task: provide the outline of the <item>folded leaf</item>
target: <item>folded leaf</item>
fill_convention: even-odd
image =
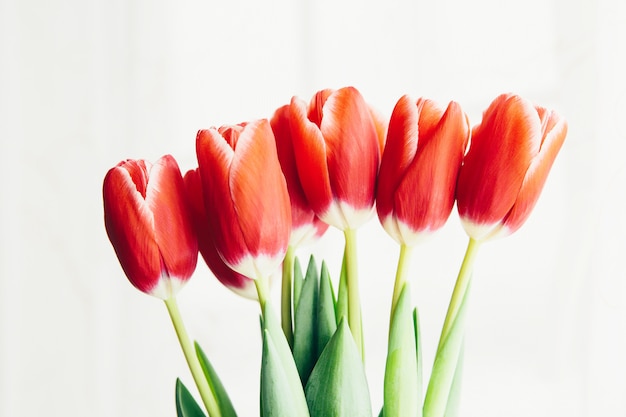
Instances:
[[[289,417],[309,417],[306,401],[298,372],[288,343],[282,330],[278,318],[273,311],[268,301],[264,306],[263,321],[263,351],[261,373],[261,417],[268,417],[282,416]]]
[[[293,355],[303,386],[305,385],[319,355],[317,347],[317,319],[319,291],[319,278],[315,261],[312,256],[310,260],[295,311],[294,320],[294,334]]]
[[[417,395],[419,408],[417,416],[422,417],[423,413],[423,367],[422,354],[421,337],[420,324],[418,312],[417,307],[413,311],[413,318],[415,337],[416,350],[417,371],[418,381],[417,390]]]
[[[345,252],[344,257],[342,263],[339,285],[337,296],[336,309],[336,322],[339,324],[343,317],[348,317],[348,301],[347,278],[346,263]]]
[[[384,400],[383,413],[385,417],[418,417],[421,406],[419,390],[416,336],[414,322],[410,302],[410,290],[409,283],[405,282],[392,315],[390,330],[384,382]]]
[[[456,316],[445,339],[441,340],[440,345],[437,351],[424,403],[423,413],[425,417],[444,417],[453,386],[453,383],[459,362],[464,335],[465,319],[467,307],[467,301],[470,290],[471,283],[469,283],[466,291],[460,305]]]
[[[372,417],[372,413],[369,392],[365,373],[360,354],[345,319],[344,319],[322,353],[309,378],[306,388],[306,397],[310,412],[312,417]]]
[[[446,408],[445,417],[457,417],[459,414],[460,401],[461,393],[462,377],[464,354],[464,343],[462,342],[458,360],[453,379],[452,385],[450,391]]]
[[[191,394],[182,382],[177,378],[176,382],[175,395],[176,408],[178,417],[206,417],[204,413]]]
[[[300,299],[300,295],[302,287],[304,280],[300,262],[298,258],[295,256],[294,263],[293,286],[293,304],[294,310],[297,306],[298,300]]]
[[[336,316],[336,300],[326,262],[322,262],[320,277],[319,299],[317,307],[317,354],[318,358],[326,345],[336,331],[337,327]]]
[[[217,373],[211,364],[208,358],[201,348],[199,344],[195,342],[196,355],[198,358],[206,379],[213,393],[217,400],[222,417],[237,417],[236,413],[227,392],[222,383]]]

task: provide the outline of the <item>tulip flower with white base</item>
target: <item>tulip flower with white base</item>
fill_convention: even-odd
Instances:
[[[567,122],[555,112],[532,104],[527,100],[512,94],[503,94],[496,98],[484,113],[482,122],[473,128],[470,148],[464,159],[459,175],[456,192],[457,206],[465,230],[470,237],[468,247],[455,286],[443,326],[433,370],[425,400],[424,417],[443,417],[458,399],[450,396],[459,391],[456,387],[461,359],[466,299],[468,295],[474,262],[480,243],[494,238],[511,234],[520,228],[527,219],[539,197],[553,163],[565,139],[567,128]]]

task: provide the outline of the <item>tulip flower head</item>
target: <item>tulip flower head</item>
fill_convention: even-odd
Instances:
[[[237,294],[246,298],[257,300],[257,293],[253,280],[235,271],[225,264],[216,249],[213,236],[207,216],[200,175],[197,168],[194,170],[190,170],[184,175],[184,180],[190,203],[191,213],[195,229],[197,233],[199,251],[208,267],[218,280],[225,286]]]
[[[564,141],[567,130],[567,122],[554,111],[539,107],[518,96],[510,94],[503,94],[495,99],[484,113],[482,122],[473,128],[470,148],[463,162],[457,185],[457,206],[464,227],[469,236],[476,240],[483,240],[511,234],[521,227],[530,214],[538,199],[551,167]]]
[[[457,103],[451,102],[445,111],[431,100],[421,99],[416,101],[407,96],[403,96],[396,105],[391,117],[378,179],[376,204],[379,218],[384,228],[398,243],[412,246],[443,226],[447,220],[453,208],[458,173],[469,137],[470,128],[468,118]]]
[[[302,188],[312,210],[325,222],[342,230],[355,229],[370,218],[374,202],[376,177],[378,171],[383,138],[378,137],[384,130],[377,125],[378,120],[357,90],[351,86],[337,90],[324,90],[317,93],[308,106],[304,101],[293,97],[290,106],[290,123],[296,164]]]
[[[240,125],[200,130],[197,135],[196,148],[205,206],[216,249],[222,259],[230,268],[250,278],[269,278],[279,267],[285,255],[291,230],[291,217],[289,197],[285,180],[280,168],[273,134],[269,122],[264,119]]]
[[[173,157],[166,155],[160,159],[153,165],[143,160],[129,160],[121,162],[106,174],[103,186],[104,216],[106,231],[124,271],[131,283],[141,291],[165,300],[175,295],[185,282],[190,278],[196,267],[198,250],[196,238],[189,213],[189,209],[182,177],[178,166]]]
[[[292,221],[292,227],[290,239],[290,246],[294,248],[319,238],[328,229],[328,225],[319,218],[311,208],[307,200],[298,175],[297,163],[295,157],[289,119],[289,105],[285,105],[276,110],[270,122],[275,137],[278,156],[282,171],[285,177],[290,198]]]

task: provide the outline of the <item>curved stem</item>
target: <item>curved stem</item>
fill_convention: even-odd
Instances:
[[[196,355],[194,347],[189,338],[181,317],[175,297],[164,300],[173,324],[180,344],[188,365],[201,397],[209,416],[210,417],[221,417],[221,413],[216,399],[206,379],[199,361]]]
[[[283,260],[282,271],[281,303],[281,324],[287,340],[290,346],[293,346],[292,310],[292,288],[295,252],[293,247],[289,246],[286,253],[285,259]]]
[[[424,417],[444,417],[448,412],[447,407],[455,408],[458,399],[460,386],[464,332],[464,320],[468,293],[470,288],[473,266],[480,242],[470,238],[464,258],[458,275],[442,330],[424,403],[423,413]]]
[[[266,302],[267,302],[269,292],[267,283],[266,279],[260,277],[256,278],[258,279],[254,279],[254,281],[257,291],[259,304],[261,309],[262,315],[264,311]]]
[[[393,317],[393,311],[394,311],[404,284],[406,282],[406,278],[410,261],[411,248],[405,244],[401,244],[400,251],[396,273],[393,295],[391,313]]]
[[[480,245],[480,242],[470,238],[468,244],[466,251],[457,279],[449,305],[444,323],[437,350],[439,351],[447,337],[458,313],[459,309],[467,291],[470,281],[477,252]]]
[[[356,345],[363,355],[362,329],[360,300],[358,282],[357,252],[356,243],[356,230],[350,229],[344,230],[345,242],[346,268],[346,278],[348,294],[348,323],[355,341]]]

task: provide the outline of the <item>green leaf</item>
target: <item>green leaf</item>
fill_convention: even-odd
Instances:
[[[345,319],[344,319],[322,353],[310,377],[306,387],[306,397],[310,412],[312,417],[372,417],[370,398],[364,369],[360,354]]]
[[[420,417],[423,415],[423,369],[422,352],[421,339],[420,322],[417,307],[413,311],[413,318],[415,341],[416,350],[417,372],[418,379],[417,380],[417,395],[419,407],[418,414],[416,414]]]
[[[347,280],[346,259],[346,255],[344,251],[344,257],[342,263],[341,271],[338,290],[336,306],[336,323],[340,323],[343,317],[348,318],[348,297]]]
[[[306,401],[298,372],[288,343],[283,332],[277,317],[273,311],[268,301],[264,306],[263,321],[263,350],[261,376],[261,417],[268,417],[282,416],[291,417],[309,417]]]
[[[418,365],[415,327],[410,302],[410,288],[407,281],[403,286],[391,318],[387,358],[384,382],[384,401],[383,412],[386,417],[417,417],[421,408],[421,400],[419,396]]]
[[[464,335],[465,319],[467,307],[467,300],[471,284],[469,284],[460,305],[455,319],[445,340],[442,340],[436,355],[424,403],[423,411],[425,416],[430,417],[440,417],[444,416],[450,398],[454,404],[455,399],[450,397],[453,387],[454,381],[460,358]],[[454,394],[459,396],[459,393]]]
[[[336,302],[331,280],[326,263],[322,262],[320,278],[319,301],[317,307],[317,354],[318,358],[326,345],[336,331],[337,327],[335,306]]]
[[[311,371],[312,370],[319,355],[317,347],[317,319],[319,291],[319,280],[316,263],[313,257],[311,256],[298,302],[295,310],[294,321],[294,334],[293,355],[303,386],[305,385]]]
[[[445,417],[457,417],[459,414],[460,402],[462,379],[462,375],[464,355],[464,343],[462,342],[458,360],[453,379],[448,400],[446,407]]]
[[[300,295],[302,287],[304,280],[303,276],[300,262],[298,258],[299,257],[295,257],[294,262],[293,286],[293,302],[294,310],[297,305]]]
[[[217,373],[210,362],[208,358],[197,342],[195,342],[196,355],[198,358],[206,379],[213,393],[217,400],[222,417],[237,417],[236,413],[227,392],[222,383]]]
[[[189,391],[181,381],[178,377],[176,381],[175,396],[176,408],[178,417],[206,417],[204,413],[193,397]]]

